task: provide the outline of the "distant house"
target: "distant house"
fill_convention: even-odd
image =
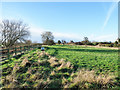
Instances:
[[[103,44],[99,43],[98,46],[105,46],[105,44]]]
[[[66,44],[68,45],[75,45],[75,44],[71,39],[71,41]]]
[[[84,45],[80,42],[75,42],[76,45]]]

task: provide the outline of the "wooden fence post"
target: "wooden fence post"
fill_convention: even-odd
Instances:
[[[22,47],[20,45],[20,51],[22,54]]]
[[[35,49],[35,45],[34,44],[33,49]]]
[[[31,47],[31,50],[33,50],[33,44]]]
[[[8,58],[9,59],[11,54],[13,54],[17,55],[17,54],[19,51],[22,55],[22,51],[23,52],[36,49],[37,48],[42,46],[36,45],[30,45],[28,46],[21,46],[17,48],[18,47],[15,47],[11,49],[4,49],[8,52],[6,53],[5,54],[6,58]],[[18,49],[18,50],[17,51],[17,49]],[[11,51],[10,52],[10,50],[11,50]]]
[[[17,54],[16,50],[16,46],[15,49],[15,56]]]
[[[29,46],[27,46],[27,51],[29,51]]]
[[[27,52],[28,48],[26,45],[26,50]]]
[[[7,49],[8,51],[8,60],[10,58],[9,49]]]
[[[31,47],[32,51],[33,49],[33,44]]]
[[[24,53],[25,51],[25,45],[24,47]]]
[[[27,50],[27,46],[25,46],[26,48],[26,52]]]
[[[30,47],[29,45],[29,49],[30,51]]]
[[[29,47],[29,52],[30,50],[30,45]]]

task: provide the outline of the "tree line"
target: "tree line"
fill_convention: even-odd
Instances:
[[[24,21],[19,21],[11,20],[5,19],[7,20],[2,20],[2,22],[0,24],[0,31],[1,37],[0,41],[2,46],[7,47],[11,47],[17,44],[20,45],[21,43],[24,44],[24,43],[29,45],[32,44],[33,44],[31,40],[28,40],[28,37],[30,37],[30,30],[29,32],[30,27],[26,24],[22,22]],[[117,39],[114,43],[110,42],[93,42],[89,41],[88,37],[84,37],[83,41],[75,42],[72,40],[69,42],[64,41],[66,40],[58,40],[56,43],[54,40],[54,35],[51,33],[53,32],[47,31],[45,33],[44,31],[41,35],[41,38],[43,43],[41,44],[47,45],[62,44],[62,45],[67,44],[83,45],[98,45],[112,47],[116,47],[118,46],[120,42],[120,38]]]
[[[110,42],[99,42],[95,41],[93,42],[89,41],[88,37],[84,37],[83,39],[84,40],[80,42],[79,40],[79,42],[75,42],[72,40],[69,42],[64,41],[66,40],[58,40],[55,44],[54,39],[54,37],[51,32],[46,32],[42,34],[41,35],[43,40],[43,44],[50,45],[57,44],[61,45],[60,44],[64,45],[65,44],[70,45],[68,44],[81,45],[91,45],[96,46],[96,45],[108,47],[119,47],[120,46],[119,42],[120,44],[120,38],[118,38],[113,44],[110,40]]]

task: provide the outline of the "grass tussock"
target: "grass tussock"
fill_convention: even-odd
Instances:
[[[115,86],[114,85],[115,76],[113,75],[107,75],[109,74],[104,75],[100,74],[101,75],[97,75],[96,76],[95,71],[92,70],[92,71],[87,70],[84,69],[80,70],[75,74],[76,75],[72,74],[70,75],[74,78],[73,79],[70,84],[65,85],[66,88],[88,88],[86,89],[90,88],[94,88],[92,87],[97,88],[106,88],[104,89],[110,88],[110,84],[111,85]]]

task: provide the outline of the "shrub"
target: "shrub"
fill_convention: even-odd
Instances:
[[[114,44],[114,47],[118,47],[118,44]]]
[[[96,42],[91,43],[94,45],[98,45],[100,43]]]
[[[113,44],[105,44],[106,47],[113,47]]]
[[[118,44],[118,47],[120,47],[120,44]]]
[[[76,45],[83,45],[83,43],[81,42],[75,42]]]
[[[94,45],[94,44],[89,42],[87,45]]]
[[[116,40],[114,44],[118,44],[118,42]]]

